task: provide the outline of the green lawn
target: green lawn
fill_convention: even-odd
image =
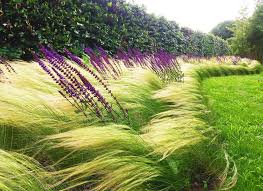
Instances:
[[[214,126],[219,132],[219,140],[236,164],[238,172],[238,178],[237,185],[231,190],[244,191],[256,191],[263,190],[263,81],[263,75],[240,76],[222,77],[206,79],[203,83],[202,89],[207,101],[208,106],[211,111],[208,115],[210,125]]]

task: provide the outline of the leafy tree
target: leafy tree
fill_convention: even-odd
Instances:
[[[230,40],[231,50],[232,48],[233,53],[239,55],[249,57],[263,61],[263,7],[263,3],[262,0],[258,1],[256,9],[252,17],[248,18],[246,14],[246,9],[242,10],[241,14],[241,18],[240,18],[235,22],[233,27],[232,28],[234,35]]]
[[[224,39],[225,40],[229,39],[229,38],[233,37],[233,32],[230,28],[233,26],[234,22],[235,21],[225,21],[221,23],[220,23],[215,27],[212,29],[211,33]]]
[[[248,32],[248,36],[247,38],[249,43],[250,43],[251,48],[250,52],[251,51],[252,56],[262,61],[263,61],[263,3],[258,3],[256,10],[250,20]]]
[[[247,9],[242,9],[240,15],[241,15],[239,19],[236,20],[231,29],[233,32],[233,37],[229,39],[230,44],[232,52],[237,55],[244,56],[249,56],[250,52],[251,45],[250,44],[247,37],[248,37],[249,25],[249,19],[247,16]]]

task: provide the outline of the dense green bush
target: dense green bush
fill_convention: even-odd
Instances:
[[[38,49],[39,44],[50,44],[59,51],[66,47],[75,53],[79,53],[83,47],[93,47],[97,45],[102,47],[112,53],[114,53],[120,48],[126,49],[131,48],[136,48],[145,51],[153,52],[162,49],[177,54],[181,54],[185,53],[203,56],[220,55],[228,53],[228,44],[224,41],[214,36],[192,31],[188,33],[179,27],[175,22],[166,20],[165,18],[147,14],[143,8],[136,5],[126,3],[124,0],[8,0],[1,0],[0,9],[0,54],[12,58],[19,58],[30,59],[33,51]]]
[[[186,42],[184,47],[182,53],[186,54],[190,54],[198,56],[207,56],[224,55],[229,53],[230,52],[229,47],[226,41],[222,39],[211,34],[207,34],[199,32],[192,31],[191,29],[187,28],[182,28],[181,30],[183,34],[185,42]]]

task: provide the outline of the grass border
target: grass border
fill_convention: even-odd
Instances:
[[[207,125],[209,124],[205,118],[206,112],[209,112],[207,102],[203,93],[201,89],[202,87],[202,82],[206,79],[213,77],[217,77],[237,75],[247,75],[260,74],[263,70],[263,66],[260,64],[256,64],[252,66],[244,66],[224,65],[220,66],[216,65],[212,66],[196,66],[193,70],[189,71],[189,79],[193,82],[194,86],[192,90],[189,90],[189,93],[194,91],[196,93],[197,91],[202,100],[202,104],[207,108],[202,115],[203,119]],[[225,163],[224,168],[225,169],[218,174],[217,186],[217,190],[229,190],[234,187],[237,181],[238,177],[237,169],[235,163],[232,159],[222,147],[220,147],[219,142],[216,142],[217,134],[216,129],[213,129],[212,136],[208,135],[210,138],[212,144],[209,144],[209,152],[213,159],[214,157],[213,163],[211,163],[208,169],[215,172],[217,168],[221,169],[223,167],[222,164]],[[220,151],[213,155],[213,149],[220,149]]]

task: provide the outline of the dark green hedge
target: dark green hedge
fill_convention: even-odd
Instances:
[[[228,44],[223,40],[214,36],[198,32],[191,31],[190,29],[180,28],[174,21],[168,21],[162,17],[158,17],[146,13],[144,9],[138,6],[126,3],[124,0],[1,0],[0,11],[0,19],[1,23],[0,30],[0,55],[12,58],[17,58],[30,59],[33,51],[38,49],[39,44],[50,44],[59,51],[66,47],[76,53],[80,53],[84,47],[88,47],[101,46],[105,49],[114,54],[120,48],[126,49],[131,48],[152,52],[162,49],[177,54],[192,54],[202,56],[207,56],[229,54],[229,49]]]

